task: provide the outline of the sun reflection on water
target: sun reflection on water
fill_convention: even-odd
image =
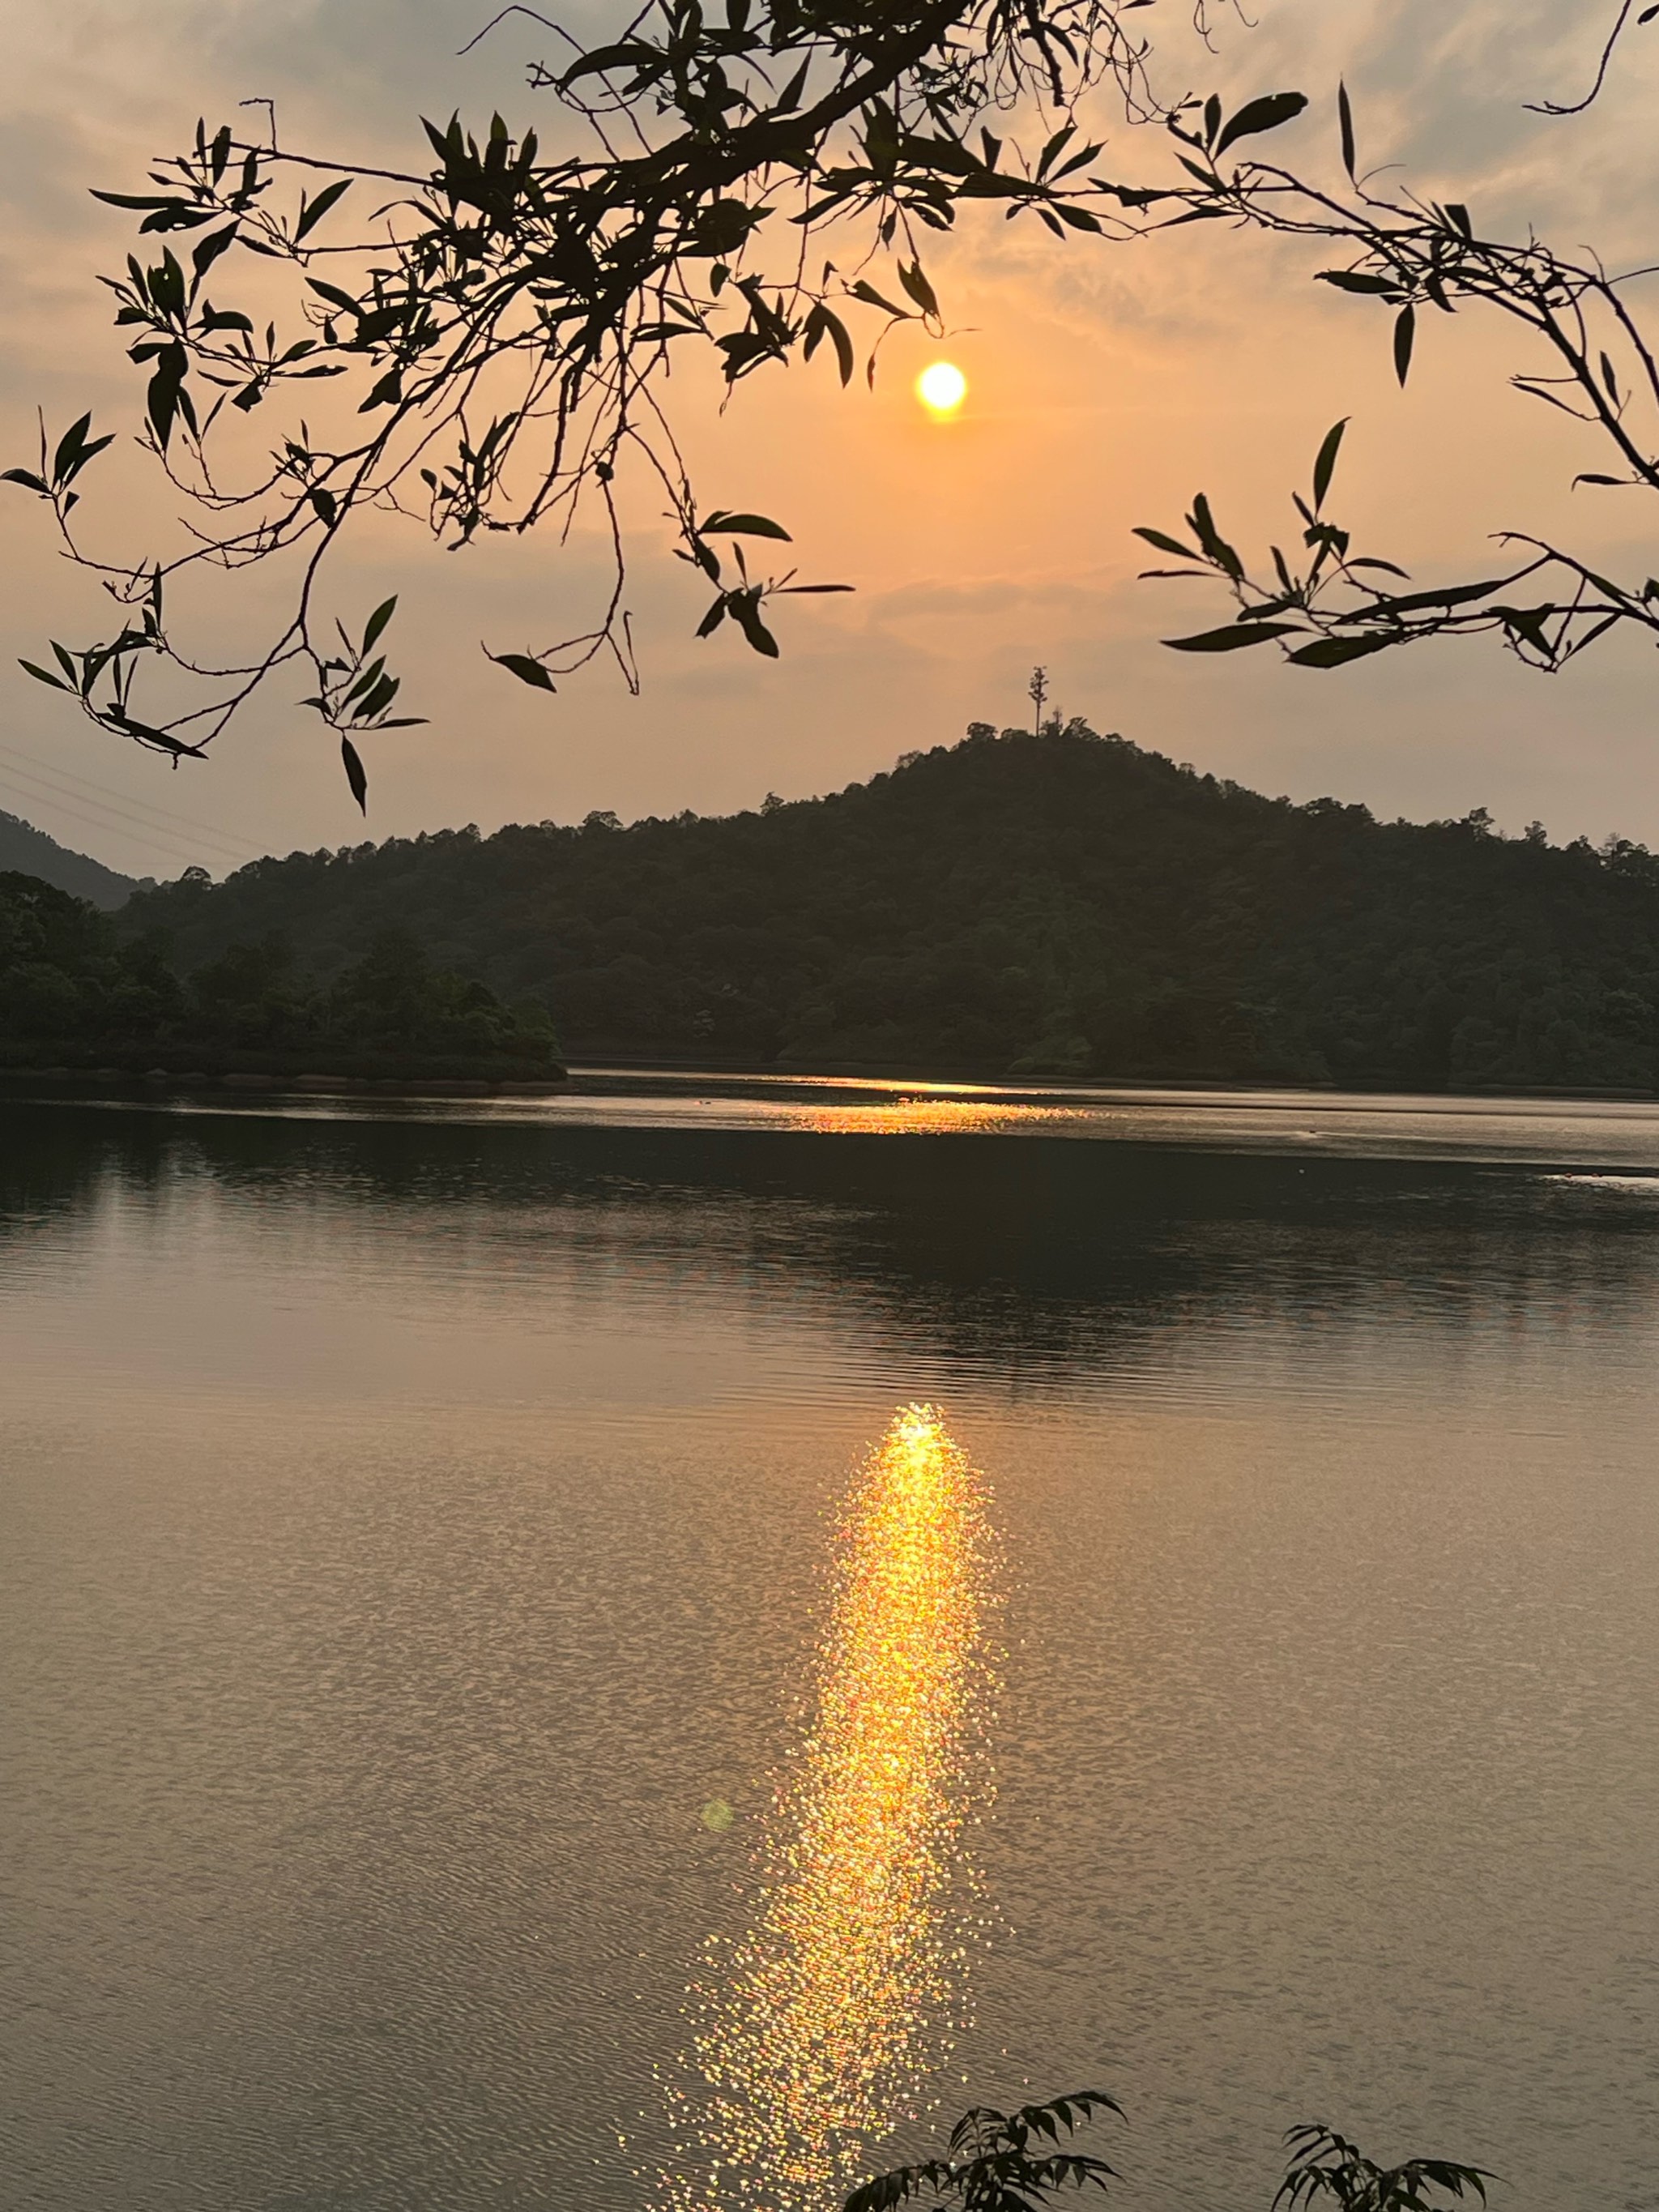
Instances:
[[[788,1117],[794,1126],[828,1134],[889,1133],[908,1134],[981,1133],[1060,1130],[1085,1121],[1084,1114],[1071,1108],[1007,1100],[982,1100],[921,1095],[866,1103],[802,1103]]]
[[[988,1923],[971,1841],[993,1795],[986,1733],[994,1682],[986,1632],[996,1599],[994,1550],[982,1483],[930,1406],[903,1407],[855,1478],[835,1536],[833,1601],[819,1650],[815,1712],[805,1739],[776,1790],[759,1855],[759,1889],[748,1934],[709,1953],[708,1980],[689,1994],[692,2042],[668,2094],[682,2154],[661,2194],[675,2212],[743,2204],[782,2212],[828,2206],[863,2169],[864,2151],[927,2101],[963,2019],[969,1954]]]

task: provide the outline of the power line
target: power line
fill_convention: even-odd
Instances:
[[[186,830],[177,830],[131,814],[114,802],[87,797],[0,761],[0,778],[14,781],[31,802],[39,801],[76,813],[77,818],[87,819],[84,810],[91,809],[94,826],[137,837],[159,847],[185,850],[192,859],[204,853],[228,866],[241,866],[246,856],[224,842]]]
[[[53,793],[43,790],[30,791],[21,781],[13,787],[25,805],[38,805],[44,800],[49,807],[84,826],[106,836],[114,831],[174,865],[198,865],[201,849],[176,844],[144,823],[125,824],[81,811],[77,805]],[[0,784],[10,783],[15,772],[0,765]]]
[[[13,769],[9,764],[0,761],[0,777],[13,784],[31,800],[40,799],[74,813],[82,821],[90,820],[95,827],[137,836],[160,847],[194,853],[209,848],[206,842],[186,831],[176,831],[127,812],[118,805],[58,787],[25,770]]]
[[[107,794],[105,788],[54,763],[40,763],[0,741],[0,752],[21,771],[48,784],[62,785],[62,795],[94,804],[130,817],[134,814],[149,817],[151,826],[167,830],[185,830],[240,855],[258,848],[238,834],[124,793],[118,801]]]
[[[96,798],[0,760],[0,775],[15,781],[35,799],[79,810],[90,809],[100,827],[112,827],[196,854],[205,849],[232,866],[240,866],[247,855],[223,838],[187,828],[181,829],[133,813],[115,801]]]

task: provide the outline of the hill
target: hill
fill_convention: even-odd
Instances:
[[[88,857],[61,846],[53,838],[21,818],[0,811],[0,872],[17,872],[41,880],[103,909],[118,908],[140,886],[135,879],[117,872]]]
[[[483,839],[474,828],[253,864],[217,886],[190,879],[136,896],[123,925],[163,932],[186,969],[268,939],[325,978],[343,968],[387,923],[407,927],[443,966],[484,979],[504,999],[542,999],[572,1054],[940,1072],[1296,1079],[1407,1086],[1659,1087],[1659,860],[1628,842],[1551,848],[1540,830],[1506,841],[1480,811],[1460,822],[1380,823],[1363,806],[1269,799],[1075,724],[1036,736],[974,725],[964,744],[904,758],[893,771],[827,797],[726,817],[512,827]]]

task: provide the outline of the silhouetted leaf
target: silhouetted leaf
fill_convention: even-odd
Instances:
[[[1162,641],[1167,647],[1185,652],[1205,653],[1230,652],[1271,641],[1277,637],[1294,634],[1295,625],[1273,623],[1237,623],[1185,638]]]
[[[365,655],[371,651],[390,621],[398,604],[398,597],[394,594],[378,607],[372,614],[365,628],[361,649]]]
[[[1217,160],[1241,137],[1276,129],[1302,112],[1308,106],[1307,97],[1298,92],[1284,92],[1259,97],[1249,102],[1230,119],[1213,144],[1213,155]]]
[[[1328,431],[1319,450],[1314,466],[1312,481],[1315,510],[1318,510],[1329,487],[1341,441],[1349,418],[1342,418]]]
[[[341,740],[343,762],[349,787],[353,795],[366,817],[367,774],[358,752],[349,737],[343,736]]]
[[[1356,148],[1351,102],[1344,82],[1339,82],[1338,101],[1341,155],[1345,167],[1352,181],[1356,178]]]
[[[1375,653],[1402,641],[1399,633],[1378,636],[1322,638],[1289,653],[1286,659],[1298,665],[1322,668],[1337,666]]]
[[[790,534],[774,520],[754,514],[718,511],[702,522],[700,527],[702,532],[726,534],[755,536],[790,542]]]
[[[1398,380],[1402,388],[1406,383],[1411,362],[1415,328],[1415,313],[1413,305],[1408,301],[1401,310],[1395,320],[1393,339],[1393,358]]]
[[[1316,273],[1316,279],[1351,293],[1370,295],[1390,295],[1397,293],[1398,288],[1394,280],[1363,271],[1340,270],[1322,270]]]
[[[511,653],[501,654],[489,653],[486,648],[487,657],[507,670],[526,684],[552,693],[556,688],[546,668],[531,655]]]
[[[352,179],[345,178],[328,185],[313,199],[303,204],[296,224],[295,234],[296,243],[303,240],[351,186]]]
[[[936,318],[939,313],[939,304],[933,288],[923,272],[919,259],[908,264],[900,264],[898,271],[902,286],[926,314]]]
[[[805,328],[805,357],[810,360],[824,335],[830,336],[836,349],[841,381],[843,386],[850,383],[855,359],[851,337],[839,317],[821,302],[816,305],[809,315]]]
[[[1191,560],[1200,557],[1192,549],[1168,534],[1151,526],[1133,526],[1133,532],[1161,550],[1170,553],[1183,559]]]

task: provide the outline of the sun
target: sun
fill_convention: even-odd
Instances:
[[[953,363],[947,361],[937,361],[924,369],[915,381],[916,394],[925,407],[936,416],[948,416],[961,406],[968,388],[965,374]]]

